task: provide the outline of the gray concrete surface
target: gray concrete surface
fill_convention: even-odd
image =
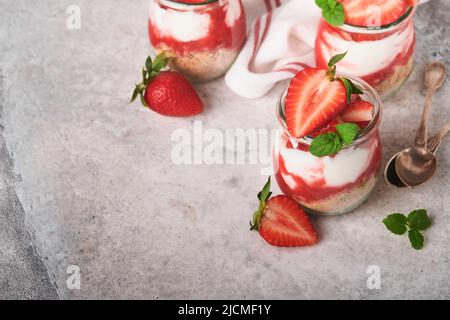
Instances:
[[[150,50],[146,36],[146,1],[22,1],[2,0],[0,4],[0,66],[3,77],[3,108],[4,138],[14,161],[14,173],[20,176],[4,203],[17,203],[14,188],[25,214],[25,227],[31,232],[36,251],[44,260],[51,282],[56,282],[61,298],[143,298],[156,299],[179,298],[332,298],[344,299],[421,298],[441,299],[450,297],[450,262],[449,258],[450,206],[449,188],[450,148],[447,142],[438,152],[441,158],[438,176],[425,187],[411,191],[389,189],[380,182],[373,197],[353,214],[338,217],[313,219],[322,241],[315,247],[290,250],[269,247],[255,234],[248,231],[248,220],[257,204],[255,194],[265,179],[256,165],[174,165],[169,157],[172,149],[171,133],[177,128],[192,130],[193,120],[164,118],[128,102],[131,85],[138,79],[138,70]],[[450,64],[449,46],[450,40],[450,2],[442,0],[433,0],[418,10],[416,25],[418,36],[417,60],[414,72],[403,88],[386,103],[382,131],[385,159],[409,143],[413,136],[423,99],[422,74],[425,62],[436,59]],[[278,86],[262,99],[250,101],[234,96],[220,80],[197,87],[208,107],[206,113],[197,118],[207,128],[275,128],[274,106],[283,85]],[[420,252],[412,250],[407,240],[390,235],[381,223],[384,216],[394,211],[406,212],[419,207],[427,207],[435,225],[426,232],[426,247]],[[432,128],[436,129],[449,117],[450,81],[435,98]],[[66,28],[66,7],[76,3],[82,8],[82,28],[73,32]],[[81,290],[71,290],[66,287],[67,267],[75,264],[81,268]],[[381,289],[369,290],[366,285],[368,265],[378,265],[381,270]],[[25,257],[20,250],[12,249],[21,258]],[[5,271],[14,275],[14,268]],[[14,227],[7,221],[6,228]]]
[[[18,179],[13,171],[13,164],[3,138],[2,111],[2,77],[0,73],[0,254],[0,299],[57,299],[58,297],[55,286],[50,281],[45,267],[40,258],[36,255],[34,246],[30,234],[24,224],[25,214],[14,189],[14,182]]]

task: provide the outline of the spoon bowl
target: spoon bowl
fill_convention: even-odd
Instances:
[[[407,186],[412,187],[418,187],[431,179],[435,174],[437,166],[437,158],[434,153],[423,148],[418,148],[412,147],[401,151],[395,159],[395,169],[401,182]]]

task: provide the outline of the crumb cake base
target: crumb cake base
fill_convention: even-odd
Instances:
[[[307,203],[301,199],[296,198],[295,200],[301,204],[301,205],[308,213],[318,215],[338,215],[348,213],[360,206],[369,196],[375,188],[378,180],[378,175],[374,175],[357,187],[339,193],[331,196],[329,198]]]
[[[391,76],[374,86],[374,88],[380,95],[384,99],[399,89],[409,76],[413,68],[414,62],[414,56],[412,56],[405,65],[397,66]]]
[[[205,82],[219,77],[225,74],[231,66],[235,60],[238,52],[234,49],[220,48],[212,51],[210,50],[204,51],[180,53],[173,50],[167,46],[160,46],[156,51],[158,54],[164,52],[169,59],[169,63],[171,67],[187,76],[191,80],[195,82]]]

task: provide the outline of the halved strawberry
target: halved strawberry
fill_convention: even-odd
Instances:
[[[260,207],[255,213],[251,225],[253,230],[258,230],[262,238],[272,245],[282,247],[294,247],[312,245],[318,241],[317,235],[306,214],[294,200],[284,195],[281,195],[270,198],[271,194],[270,189],[270,177],[263,189],[258,195],[260,202]]]
[[[333,120],[325,127],[311,134],[311,137],[315,137],[314,138],[322,134],[333,132],[336,133],[337,131],[336,126],[340,124],[344,123],[344,122],[340,116],[338,116]]]
[[[370,102],[363,100],[357,100],[349,105],[340,115],[341,119],[345,122],[358,123],[371,121],[373,117],[373,106]]]
[[[327,74],[327,70],[312,68],[308,68],[299,72],[290,83],[285,102],[285,111],[287,128],[291,136],[298,138],[306,136],[320,129],[337,116],[346,107],[346,92],[345,87],[342,81],[331,79]]]
[[[370,27],[368,26],[373,26],[377,27],[390,24],[394,22],[404,15],[410,6],[410,0],[339,0],[344,8],[345,18],[345,22],[352,25]]]

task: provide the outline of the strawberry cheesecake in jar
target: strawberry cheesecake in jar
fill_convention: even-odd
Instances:
[[[336,69],[332,66],[328,71],[316,68],[309,68],[302,71],[293,79],[289,87],[282,95],[277,108],[277,115],[283,129],[273,145],[274,170],[276,179],[281,190],[294,199],[309,213],[325,215],[335,215],[350,212],[363,203],[374,189],[378,180],[382,160],[381,143],[378,129],[381,121],[382,106],[380,97],[374,89],[361,79],[348,76],[333,76]]]
[[[171,67],[183,73],[193,81],[201,82],[206,81],[222,76],[230,67],[236,58],[246,39],[246,16],[241,0],[150,0],[149,36],[152,45],[157,53],[164,52],[169,59]]]
[[[324,16],[320,23],[315,46],[316,63],[318,67],[325,67],[328,60],[337,53],[348,51],[346,61],[339,65],[338,72],[351,74],[364,80],[376,89],[379,94],[384,98],[399,88],[411,73],[414,61],[415,35],[413,24],[413,18],[416,0],[337,0],[337,6],[343,9],[343,17],[340,23]]]

